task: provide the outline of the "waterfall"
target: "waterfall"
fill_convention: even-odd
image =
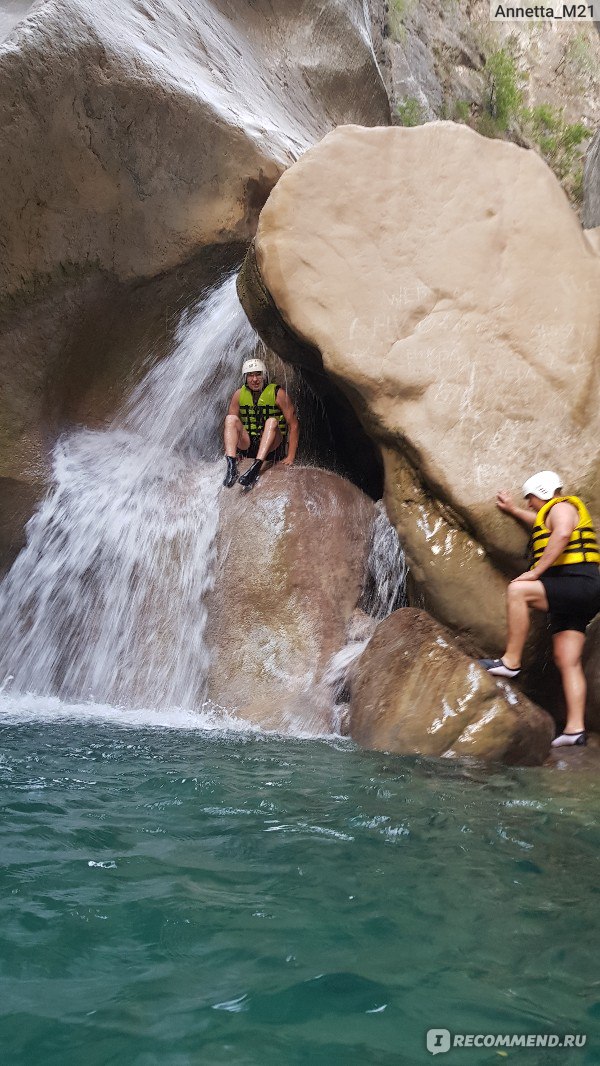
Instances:
[[[373,525],[368,565],[368,576],[361,606],[366,613],[378,620],[385,618],[394,610],[406,604],[406,591],[407,565],[403,549],[396,530],[390,522],[382,500],[376,504],[376,517]]]
[[[54,453],[53,488],[27,527],[27,544],[0,588],[0,681],[10,675],[15,689],[67,700],[92,700],[123,707],[194,708],[202,703],[209,656],[204,640],[206,617],[203,601],[212,581],[221,467],[213,462],[221,451],[220,426],[228,397],[234,389],[242,360],[254,351],[257,339],[237,299],[233,275],[181,319],[172,356],[152,368],[108,430],[78,432],[59,442]]]
[[[388,616],[394,610],[407,604],[406,583],[408,569],[403,549],[395,529],[390,522],[382,500],[378,501],[372,529],[365,587],[357,616],[353,621],[347,634],[347,642],[329,661],[323,679],[331,693],[333,708],[333,720],[336,732],[346,732],[348,724],[348,702],[353,670],[371,637],[378,622]]]

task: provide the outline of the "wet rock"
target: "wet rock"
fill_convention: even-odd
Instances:
[[[587,792],[588,782],[591,789],[597,787],[598,777],[600,770],[600,736],[596,733],[588,733],[586,747],[552,748],[543,767],[553,770],[557,770],[563,773],[576,773],[582,776],[584,788],[583,795]],[[553,793],[556,786],[553,782]]]
[[[388,123],[390,104],[372,51],[363,0],[343,4],[317,0],[297,5],[291,0],[113,0],[47,0],[43,4],[14,0],[0,17],[0,370],[4,387],[0,401],[0,477],[29,483],[42,472],[48,447],[71,420],[92,425],[117,406],[132,368],[139,368],[151,351],[159,356],[168,349],[178,311],[242,257],[264,201],[278,176],[303,150],[340,122]]]
[[[450,633],[424,612],[410,607],[395,612],[380,623],[355,668],[350,709],[352,738],[365,747],[399,753],[449,757],[468,756],[510,764],[537,765],[542,763],[548,754],[554,731],[553,718],[505,682],[493,678],[454,646]]]
[[[261,214],[257,235],[240,280],[240,293],[252,321],[283,357],[324,372],[349,399],[369,436],[380,445],[385,467],[385,500],[410,562],[413,594],[473,648],[500,653],[505,638],[504,601],[505,579],[525,569],[527,534],[494,507],[495,492],[502,487],[518,493],[525,476],[543,465],[563,472],[565,486],[580,493],[600,516],[600,481],[596,446],[600,416],[593,399],[600,347],[600,256],[585,236],[551,170],[534,154],[512,144],[482,138],[468,128],[448,123],[432,123],[413,129],[337,128],[282,176]]]
[[[324,470],[294,466],[265,472],[252,492],[245,493],[237,486],[221,492],[216,573],[220,576],[208,602],[208,643],[216,650],[209,682],[209,697],[265,728],[312,734],[331,731],[331,690],[322,678],[331,657],[343,647],[361,595],[375,514],[375,504],[350,483]]]
[[[598,616],[587,629],[586,640],[583,657],[583,662],[587,683],[586,728],[600,733],[600,616]]]

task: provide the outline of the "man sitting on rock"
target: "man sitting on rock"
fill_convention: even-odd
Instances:
[[[250,489],[257,480],[264,462],[281,462],[281,466],[290,466],[294,462],[299,438],[299,425],[292,402],[286,392],[275,383],[269,384],[266,365],[260,359],[249,359],[242,366],[243,386],[233,394],[225,421],[224,438],[227,469],[224,486],[231,487],[237,480],[246,489]],[[248,457],[255,460],[238,480],[237,456]]]
[[[587,625],[600,610],[600,551],[591,518],[586,506],[577,496],[561,496],[561,478],[553,471],[543,471],[526,480],[522,492],[528,504],[527,509],[516,506],[508,492],[497,493],[497,507],[531,529],[533,562],[529,570],[516,578],[508,585],[507,598],[508,638],[504,655],[498,660],[483,659],[479,662],[492,674],[514,679],[520,672],[521,658],[529,627],[529,607],[550,613],[554,660],[561,674],[567,709],[566,730],[553,741],[553,746],[586,745],[584,718],[586,695],[586,683],[581,661]]]

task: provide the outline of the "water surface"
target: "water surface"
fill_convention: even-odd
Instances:
[[[230,1064],[238,1066],[423,1063],[433,1060],[424,1047],[428,1027],[471,1032],[588,1033],[584,1050],[474,1050],[444,1054],[441,1063],[597,1063],[600,987],[597,962],[598,852],[600,845],[600,789],[595,776],[544,770],[512,770],[364,753],[343,740],[310,741],[192,729],[184,717],[178,729],[120,726],[114,721],[3,718],[0,781],[3,811],[0,909],[0,1042],[3,1066],[64,1066]]]

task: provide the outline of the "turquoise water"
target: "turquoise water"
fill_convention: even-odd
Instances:
[[[424,1045],[428,1027],[475,1033],[587,1033],[585,1049],[454,1050],[434,1060],[443,1063],[598,1063],[599,1057],[600,982],[597,963],[598,851],[600,844],[600,788],[594,775],[505,769],[391,757],[359,751],[344,741],[308,741],[71,721],[52,724],[27,720],[3,725],[0,776],[2,808],[0,1049],[2,1066],[237,1064],[241,1066],[422,1063],[434,1061]]]

